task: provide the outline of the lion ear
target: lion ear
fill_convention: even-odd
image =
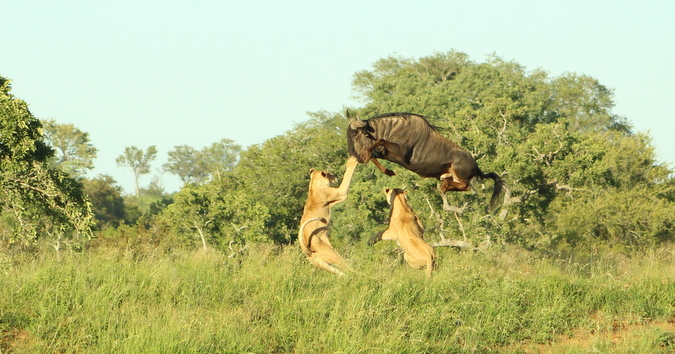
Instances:
[[[311,173],[315,171],[315,169],[314,168],[310,168],[309,172],[310,170],[310,174]]]

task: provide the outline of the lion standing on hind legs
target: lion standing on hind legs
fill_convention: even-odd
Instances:
[[[327,236],[328,226],[331,216],[331,210],[334,205],[347,199],[347,194],[358,160],[354,157],[349,157],[346,168],[341,184],[336,188],[330,185],[335,182],[335,177],[323,171],[310,170],[310,180],[307,200],[304,209],[298,236],[301,249],[311,263],[319,268],[338,275],[345,274],[338,267],[344,270],[352,270],[348,263],[340,257],[338,253],[334,250]]]
[[[429,278],[435,265],[435,253],[433,247],[426,242],[423,237],[424,228],[420,220],[411,207],[407,197],[407,192],[401,189],[385,189],[387,201],[391,207],[388,228],[372,237],[368,243],[371,246],[381,240],[395,240],[401,248],[404,254],[404,260],[412,267],[418,269],[426,268],[426,273]]]

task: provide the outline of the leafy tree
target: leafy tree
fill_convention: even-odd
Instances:
[[[612,91],[598,82],[598,80],[589,76],[567,73],[551,81],[551,85],[555,88],[556,100],[552,102],[552,110],[569,121],[569,129],[573,131],[590,131],[611,129],[630,133],[630,127],[622,118],[611,112],[614,105],[612,97]]]
[[[220,176],[201,186],[187,186],[175,195],[174,204],[167,208],[164,220],[174,229],[184,234],[199,235],[201,230],[207,243],[213,243],[214,238],[224,237],[231,240],[234,235],[225,236],[224,231],[238,230],[245,225],[250,225],[238,231],[236,239],[247,242],[263,240],[279,243],[289,242],[295,237],[307,192],[310,168],[327,170],[341,177],[347,157],[346,145],[342,135],[346,127],[344,119],[338,115],[321,113],[312,115],[311,121],[299,125],[292,131],[269,140],[260,145],[255,145],[243,152],[240,161],[232,171],[222,171]],[[232,144],[228,141],[220,142],[225,145]],[[221,148],[216,143],[212,147]]]
[[[124,201],[126,217],[125,222],[128,224],[138,224],[140,219],[143,224],[150,223],[155,215],[159,214],[164,208],[173,202],[172,196],[167,194],[162,186],[160,178],[155,176],[147,188],[140,188],[140,196],[128,196],[124,197]]]
[[[50,165],[48,161],[53,155],[53,151],[44,143],[41,124],[29,111],[25,102],[14,97],[10,92],[11,88],[8,80],[0,76],[0,208],[6,216],[5,220],[11,220],[11,224],[4,227],[3,240],[10,244],[19,241],[28,242],[36,238],[40,230],[62,234],[70,229],[90,236],[92,215],[88,201],[82,190],[82,186],[66,173]]]
[[[89,134],[78,129],[72,124],[58,124],[52,119],[43,120],[44,137],[47,144],[54,148],[55,154],[52,159],[56,163],[65,171],[70,173],[76,177],[82,177],[86,170],[93,170],[93,160],[96,156],[98,150],[90,143]]]
[[[84,190],[91,200],[93,213],[96,220],[97,227],[101,229],[105,227],[117,227],[124,221],[125,215],[124,200],[122,196],[122,189],[112,177],[108,175],[100,175],[92,179],[83,179],[82,181]]]
[[[367,239],[387,225],[388,209],[383,192],[384,188],[401,187],[408,189],[413,208],[423,217],[429,238],[464,238],[473,242],[511,242],[538,249],[608,243],[622,247],[644,246],[673,239],[675,231],[675,184],[668,166],[657,164],[647,136],[633,133],[627,121],[612,112],[612,92],[592,77],[570,73],[551,78],[544,70],[526,71],[522,65],[493,56],[481,63],[470,60],[466,54],[451,51],[417,59],[391,57],[375,62],[373,69],[356,73],[353,84],[364,106],[348,110],[362,119],[381,113],[407,111],[427,115],[441,133],[472,153],[483,171],[494,171],[503,176],[508,187],[503,196],[503,205],[493,214],[487,209],[493,182],[474,181],[473,193],[447,193],[449,201],[458,206],[467,205],[461,213],[443,212],[436,180],[422,178],[388,162],[383,163],[398,173],[395,177],[384,176],[370,164],[359,166],[353,178],[348,200],[336,206],[330,229],[333,241]],[[197,223],[204,231],[220,218],[213,212],[220,203],[215,196],[236,195],[242,205],[264,205],[268,211],[263,232],[273,242],[284,243],[294,240],[307,192],[309,168],[322,169],[341,177],[347,156],[345,136],[346,118],[321,111],[290,131],[243,151],[239,163],[220,180],[213,180],[200,187],[199,193],[176,200],[173,210],[201,216]],[[234,210],[228,217],[255,218],[252,209]],[[572,222],[578,213],[585,214]]]
[[[219,181],[223,174],[232,170],[238,162],[241,151],[241,146],[237,144],[232,140],[228,139],[222,139],[218,142],[214,143],[210,146],[203,149],[199,155],[201,163],[206,172]]]
[[[204,182],[209,176],[216,179],[221,179],[222,174],[226,172],[231,171],[238,161],[241,150],[241,146],[228,139],[223,139],[199,151],[187,145],[175,146],[173,151],[168,152],[169,157],[168,162],[163,165],[164,170],[178,176],[184,184],[193,182],[200,183]]]
[[[557,78],[549,78],[545,72],[538,70],[528,72],[516,63],[491,56],[486,63],[474,63],[463,53],[447,52],[418,59],[388,58],[378,61],[371,71],[364,70],[355,75],[354,86],[365,103],[365,107],[353,111],[364,116],[393,111],[410,111],[432,116],[432,123],[441,128],[441,133],[470,151],[484,171],[496,171],[505,177],[509,188],[504,205],[497,215],[488,215],[482,206],[490,190],[479,185],[475,193],[449,194],[449,198],[457,203],[468,203],[469,209],[454,222],[454,215],[442,215],[440,225],[457,225],[454,231],[459,234],[463,230],[475,241],[492,237],[536,247],[564,242],[572,243],[591,242],[595,239],[609,240],[578,225],[572,230],[561,231],[550,227],[561,213],[573,213],[578,200],[595,195],[613,195],[602,199],[606,204],[638,185],[644,186],[646,198],[635,199],[640,205],[658,205],[668,211],[673,211],[673,204],[664,202],[663,187],[669,185],[668,168],[657,164],[644,135],[633,133],[625,119],[612,113],[612,92],[591,77],[569,73]],[[635,206],[629,212],[641,214],[650,226],[640,226],[641,232],[629,226],[612,237],[612,241],[644,245],[668,235],[672,240],[675,217],[648,219],[651,208]],[[434,192],[427,191],[426,199],[435,200]],[[608,226],[609,220],[600,218],[597,222]],[[428,207],[439,208],[433,202]],[[428,206],[416,204],[421,209]]]
[[[346,141],[344,135],[346,128],[346,120],[339,115],[324,112],[312,114],[308,122],[297,125],[294,130],[270,139],[262,144],[253,146],[243,153],[241,160],[233,171],[241,188],[247,192],[251,199],[261,202],[270,209],[270,217],[267,223],[268,233],[273,241],[283,244],[292,240],[297,236],[297,228],[307,195],[310,168],[324,170],[341,178],[344,171],[347,155]]]
[[[268,208],[263,204],[250,198],[245,191],[241,190],[224,189],[215,183],[210,185],[193,185],[185,187],[174,196],[175,202],[167,207],[162,213],[160,217],[173,231],[183,236],[188,244],[193,244],[196,240],[204,248],[215,247],[224,249],[232,244],[244,245],[251,242],[270,241],[265,235],[265,227],[269,214]]]
[[[184,184],[201,181],[205,178],[206,172],[200,160],[199,152],[195,149],[187,145],[183,145],[181,146],[175,146],[173,150],[168,152],[168,162],[163,165],[163,169],[167,172],[177,175]]]
[[[139,180],[140,175],[147,174],[150,172],[150,162],[156,158],[157,151],[155,145],[152,145],[144,151],[134,146],[126,147],[124,153],[117,158],[116,161],[119,167],[130,167],[134,173],[135,181],[135,196],[139,197],[140,193]]]

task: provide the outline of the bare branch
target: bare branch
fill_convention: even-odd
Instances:
[[[458,216],[458,213],[454,213],[454,215],[458,223],[460,230],[462,233],[464,241],[468,240],[467,239],[465,231],[463,227],[463,225],[460,220]],[[466,207],[466,203],[465,206],[462,208],[465,208]]]
[[[202,242],[203,248],[205,250],[207,250],[207,246],[204,234],[203,234],[202,230],[197,223],[196,219],[195,221],[194,219],[194,227],[198,232]],[[211,221],[210,219],[209,223]]]
[[[474,250],[475,248],[472,243],[467,241],[453,240],[452,240],[445,239],[438,242],[430,244],[433,247],[455,247],[463,249],[469,249]]]
[[[511,189],[504,185],[503,189],[504,193],[503,202],[499,216],[498,216],[501,221],[505,220],[509,210],[509,206],[513,203],[513,199],[511,196]]]
[[[590,192],[590,190],[586,189],[579,188],[575,188],[568,186],[559,184],[554,182],[553,185],[557,190],[579,191],[583,191]]]
[[[558,149],[554,151],[547,154],[543,154],[539,152],[537,148],[533,146],[532,149],[536,154],[527,154],[530,156],[534,157],[535,160],[540,160],[544,162],[548,166],[550,167],[555,155],[559,153],[564,147],[560,134],[554,129],[553,133],[555,136],[558,143]]]
[[[444,226],[445,222],[441,215],[436,212],[433,208],[427,196],[425,196],[425,199],[430,209],[430,215],[429,217],[430,219],[435,216],[437,221],[439,225],[439,234],[441,238],[441,239],[445,239],[443,234],[444,230]]]
[[[466,210],[467,204],[466,202],[463,207],[450,206],[444,193],[440,193],[443,201],[443,210],[448,211],[449,211],[460,214],[464,212]]]
[[[499,114],[500,114],[503,120],[503,125],[500,131],[498,131],[498,136],[501,140],[506,131],[508,121],[507,119],[507,115],[503,112],[502,111],[501,107],[498,107]]]
[[[244,251],[249,248],[249,245],[247,244],[244,245],[244,247],[240,247],[240,249],[236,250],[233,249],[232,245],[234,242],[234,240],[231,240],[228,245],[229,249],[233,252],[228,256],[228,258],[232,258],[236,255],[239,254],[243,254]]]

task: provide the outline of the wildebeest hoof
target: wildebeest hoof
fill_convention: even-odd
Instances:
[[[386,169],[384,173],[389,176],[394,176],[396,175],[395,172],[389,169]]]

